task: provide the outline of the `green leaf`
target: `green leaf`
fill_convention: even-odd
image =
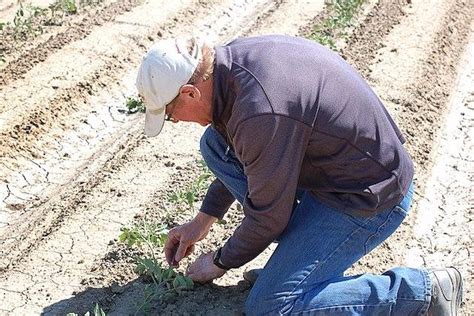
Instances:
[[[94,311],[94,315],[97,316],[106,316],[106,314],[100,307],[98,303],[96,303],[95,306]]]
[[[163,280],[166,281],[170,281],[174,278],[175,278],[177,274],[176,273],[173,268],[169,268],[163,271]]]
[[[163,278],[163,270],[161,267],[161,263],[159,263],[153,258],[143,257],[145,258],[139,258],[137,263],[137,267],[135,269],[136,272],[141,275],[146,275],[150,276],[155,279],[158,283],[162,282]]]
[[[190,278],[180,274],[181,275],[177,275],[175,279],[173,281],[173,288],[179,291],[180,290],[188,290],[192,289],[194,285],[192,279],[190,279]]]
[[[189,206],[192,207],[194,203],[195,199],[195,196],[193,192],[186,192],[186,200]]]

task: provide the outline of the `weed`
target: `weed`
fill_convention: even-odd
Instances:
[[[309,38],[314,40],[336,51],[336,39],[347,37],[347,33],[343,30],[351,25],[353,16],[354,16],[359,8],[366,0],[331,0],[327,2],[328,6],[328,9],[331,13],[321,24],[317,26],[309,36]]]

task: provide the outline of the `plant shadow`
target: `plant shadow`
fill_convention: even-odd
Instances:
[[[154,301],[145,308],[143,308],[145,289],[146,285],[140,277],[122,285],[115,284],[105,287],[89,287],[82,291],[76,293],[71,297],[54,303],[44,308],[41,315],[65,315],[72,313],[82,316],[88,312],[93,315],[94,305],[98,304],[105,311],[106,315],[242,315],[244,303],[250,289],[250,283],[241,280],[237,285],[225,286],[213,284],[196,285],[192,291],[184,292],[163,302]]]

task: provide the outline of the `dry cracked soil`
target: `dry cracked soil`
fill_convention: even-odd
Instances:
[[[121,229],[143,220],[181,224],[193,217],[195,209],[176,213],[167,197],[176,190],[185,187],[199,175],[199,140],[204,128],[188,124],[167,124],[159,137],[150,139],[142,135],[143,114],[127,115],[124,110],[125,98],[135,95],[134,78],[141,58],[153,41],[181,34],[197,33],[215,43],[224,43],[238,36],[278,33],[307,37],[331,12],[325,0],[189,0],[167,1],[118,0],[114,1],[85,1],[76,14],[63,16],[60,23],[44,26],[41,35],[15,39],[8,30],[1,33],[0,95],[0,315],[64,315],[71,311],[83,315],[98,302],[110,316],[134,314],[143,297],[144,281],[133,272],[135,252],[117,241]],[[474,123],[474,2],[467,0],[371,0],[364,4],[351,25],[337,42],[338,52],[361,72],[378,94],[407,138],[407,147],[416,165],[416,194],[410,215],[396,234],[350,269],[349,273],[380,272],[397,265],[435,267],[458,266],[464,278],[464,301],[461,314],[474,315],[473,279],[474,157],[473,127]],[[212,284],[202,285],[171,300],[153,305],[149,313],[168,315],[235,315],[241,310],[250,286],[241,276],[244,270],[265,265],[273,246],[241,269],[232,270]],[[214,249],[228,238],[243,216],[239,205],[234,205],[221,223],[215,224],[209,235],[180,269],[201,253]],[[12,22],[19,4],[5,0],[0,6],[0,19]],[[33,4],[46,7],[53,1],[40,0]]]

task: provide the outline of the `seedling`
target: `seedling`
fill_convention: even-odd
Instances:
[[[96,303],[93,311],[94,315],[95,316],[106,316],[106,314],[99,305],[99,304]],[[79,316],[78,314],[74,313],[69,313],[65,315],[68,316]],[[91,312],[88,312],[83,315],[85,316],[91,316],[90,313]]]
[[[328,2],[328,7],[331,13],[322,23],[323,24],[317,26],[308,37],[336,51],[336,39],[339,37],[346,37],[347,33],[343,30],[351,25],[353,16],[354,16],[359,8],[366,0],[333,0]]]
[[[97,5],[103,2],[103,0],[80,0],[80,5],[83,6],[90,6]]]
[[[20,1],[20,7],[15,14],[13,22],[13,37],[16,39],[22,38],[25,39],[29,36],[36,36],[42,33],[43,29],[41,25],[34,23],[34,20],[37,19],[46,14],[46,9],[41,8],[36,6],[29,5],[26,9]]]
[[[142,244],[146,244],[151,252],[156,247],[163,247],[166,241],[167,236],[168,232],[167,226],[163,224],[157,224],[149,223],[144,221],[140,224],[134,226],[130,228],[123,228],[121,233],[119,237],[119,241],[126,243],[130,247],[136,246],[140,247]]]
[[[149,311],[151,302],[156,299],[163,301],[180,294],[184,291],[193,289],[194,285],[193,281],[188,277],[184,276],[182,273],[178,273],[171,267],[167,268],[163,268],[160,263],[154,258],[144,257],[146,258],[139,258],[135,271],[139,274],[152,280],[152,284],[145,287],[144,295],[144,299],[137,307],[136,314],[142,311],[146,312]]]
[[[75,0],[57,0],[48,6],[48,8],[43,8],[31,5],[24,6],[22,1],[19,1],[20,8],[16,11],[12,24],[0,22],[0,32],[4,33],[7,29],[11,31],[12,36],[16,40],[20,39],[25,40],[43,33],[43,26],[55,24],[60,25],[65,15],[77,14],[78,9]]]
[[[123,113],[129,114],[133,114],[139,112],[143,113],[147,110],[146,109],[144,104],[140,99],[131,97],[127,97],[125,107],[126,105],[127,110],[126,111],[120,110],[119,111]]]
[[[193,283],[191,279],[176,271],[171,267],[167,268],[163,268],[161,262],[157,261],[155,249],[163,247],[166,241],[168,231],[165,225],[160,225],[148,223],[144,221],[139,225],[129,228],[123,228],[119,238],[120,241],[127,244],[127,246],[140,248],[147,245],[148,255],[136,258],[137,265],[135,271],[146,280],[151,281],[152,285],[147,285],[145,289],[143,301],[138,304],[136,313],[149,310],[150,304],[153,300],[157,300],[161,301],[180,294],[185,290],[189,290],[193,288]]]
[[[194,204],[197,198],[203,195],[207,189],[209,185],[209,181],[212,176],[212,174],[208,168],[203,160],[199,160],[198,163],[201,169],[201,173],[197,179],[186,187],[184,190],[180,190],[172,193],[168,195],[168,201],[176,205],[178,210],[183,210],[181,206],[186,204],[186,208],[192,211],[194,210]]]
[[[49,8],[51,15],[49,22],[49,24],[60,24],[61,21],[64,17],[66,15],[76,14],[78,10],[75,0],[56,0],[56,1],[49,5],[48,9]]]

